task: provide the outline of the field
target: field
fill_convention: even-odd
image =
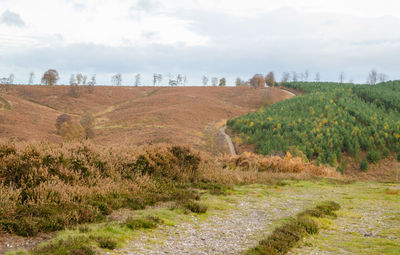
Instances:
[[[261,90],[249,88],[187,87],[168,88],[164,87],[96,87],[92,93],[88,92],[86,88],[82,87],[80,96],[76,98],[71,96],[69,86],[11,86],[8,93],[1,96],[4,100],[0,102],[0,133],[2,138],[14,138],[25,141],[41,141],[62,142],[63,138],[56,134],[56,117],[66,112],[78,121],[83,112],[90,111],[95,117],[95,137],[91,140],[97,144],[108,145],[119,145],[124,144],[135,145],[163,143],[188,144],[198,149],[204,149],[209,134],[215,135],[217,126],[223,124],[225,120],[256,110],[264,103],[272,103],[289,97],[286,93],[278,89]]]
[[[399,218],[400,186],[396,180],[400,167],[394,158],[398,149],[399,113],[393,109],[397,98],[388,99],[375,91],[379,87],[356,87],[352,85],[292,83],[285,86],[306,92],[294,98],[280,89],[226,88],[97,87],[90,93],[82,86],[79,97],[72,97],[67,86],[13,86],[0,99],[1,134],[0,149],[0,254],[72,254],[189,254],[193,253],[216,254],[399,254]],[[68,113],[76,124],[89,111],[93,114],[95,136],[89,139],[65,137],[56,132],[56,121],[59,114]],[[224,141],[217,129],[225,124],[227,119],[236,135],[234,141],[241,144],[238,157],[229,155]],[[367,160],[371,163],[367,172],[359,171],[359,163]],[[396,90],[393,84],[383,84],[383,90]],[[242,150],[257,150],[262,155]],[[346,168],[358,168],[351,172]]]

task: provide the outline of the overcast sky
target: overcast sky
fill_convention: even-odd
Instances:
[[[394,79],[400,79],[400,2],[393,0],[367,1],[363,0],[246,0],[69,0],[0,0],[0,78],[15,73],[16,82],[27,83],[29,71],[35,72],[37,83],[44,71],[50,68],[57,69],[61,75],[61,83],[68,83],[70,74],[80,72],[90,75],[97,74],[99,84],[110,84],[111,74],[122,73],[123,85],[133,84],[135,73],[141,73],[145,84],[149,84],[153,73],[186,74],[190,85],[199,85],[201,76],[227,77],[229,84],[233,84],[236,77],[248,78],[257,73],[265,74],[272,70],[279,76],[283,71],[310,72],[310,80],[314,79],[314,72],[320,72],[323,80],[338,81],[339,73],[344,72],[348,81],[365,82],[369,70],[374,68]]]

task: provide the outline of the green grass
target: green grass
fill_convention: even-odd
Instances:
[[[165,234],[165,229],[185,223],[193,223],[193,219],[196,218],[196,224],[201,224],[213,215],[224,217],[242,201],[251,201],[252,206],[262,206],[266,203],[270,203],[271,207],[264,207],[276,220],[266,227],[264,233],[269,233],[288,222],[288,219],[278,220],[282,211],[288,212],[288,215],[294,215],[299,212],[292,212],[293,208],[316,208],[321,202],[330,200],[335,201],[341,205],[341,209],[336,212],[337,218],[332,215],[327,218],[311,218],[318,224],[319,234],[305,239],[303,244],[293,249],[292,254],[308,254],[314,251],[322,253],[329,252],[336,254],[399,254],[400,240],[400,195],[395,191],[400,189],[400,184],[392,183],[360,182],[346,182],[326,180],[304,181],[286,180],[284,185],[243,185],[231,187],[228,194],[221,196],[212,195],[208,192],[202,195],[201,202],[208,206],[206,214],[198,214],[194,213],[186,214],[184,208],[171,205],[134,211],[130,217],[140,219],[145,219],[149,216],[159,218],[163,223],[157,228],[141,228],[133,230],[129,228],[121,222],[112,222],[96,224],[89,224],[59,232],[56,238],[52,242],[56,243],[60,240],[67,240],[79,237],[89,239],[88,243],[96,249],[100,249],[99,237],[105,240],[111,238],[117,243],[117,248],[124,247],[129,241],[141,240],[145,236],[147,240],[143,245],[150,247],[161,243],[169,237]],[[363,232],[375,234],[372,236],[364,236]],[[261,240],[263,236],[258,236],[256,240]]]
[[[264,240],[260,241],[258,245],[247,252],[248,255],[273,255],[286,254],[306,236],[309,235],[316,235],[319,231],[319,227],[317,223],[313,218],[323,218],[335,216],[336,217],[335,211],[340,210],[340,205],[331,201],[322,203],[314,208],[305,210],[297,215],[297,218],[290,220],[281,226],[277,228]]]

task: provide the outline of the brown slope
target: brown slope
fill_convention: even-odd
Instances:
[[[68,113],[78,118],[84,111],[92,111],[96,117],[96,133],[95,142],[106,145],[127,143],[132,144],[139,144],[164,142],[168,143],[189,144],[200,149],[204,143],[204,132],[206,127],[220,122],[255,110],[265,103],[266,92],[269,96],[268,102],[275,102],[286,98],[287,94],[277,89],[256,89],[245,87],[178,87],[174,88],[166,87],[109,87],[97,86],[93,93],[88,93],[87,88],[81,87],[81,96],[77,98],[70,97],[70,86],[13,86],[5,97],[13,105],[10,111],[4,110],[0,112],[0,126],[1,136],[7,138],[13,137],[25,140],[45,140],[57,142],[63,140],[55,132],[55,123],[57,116],[63,113]]]

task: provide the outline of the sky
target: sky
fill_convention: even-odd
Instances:
[[[27,83],[30,71],[35,73],[35,83],[39,82],[43,73],[50,68],[55,69],[60,73],[60,83],[68,84],[71,74],[82,73],[90,76],[97,74],[97,84],[111,84],[111,76],[121,72],[123,85],[133,85],[135,75],[141,73],[142,85],[151,85],[153,73],[160,73],[165,77],[162,84],[166,85],[168,73],[174,78],[177,74],[187,75],[189,85],[201,85],[201,76],[214,77],[226,77],[229,85],[233,85],[236,78],[249,79],[255,74],[265,74],[273,70],[278,79],[283,72],[309,72],[311,81],[319,71],[322,80],[338,81],[340,73],[344,72],[346,81],[365,82],[371,68],[388,75],[389,79],[400,79],[400,2],[392,0],[369,1],[355,0],[246,0],[51,0],[0,0],[0,78],[14,73],[16,83]]]

